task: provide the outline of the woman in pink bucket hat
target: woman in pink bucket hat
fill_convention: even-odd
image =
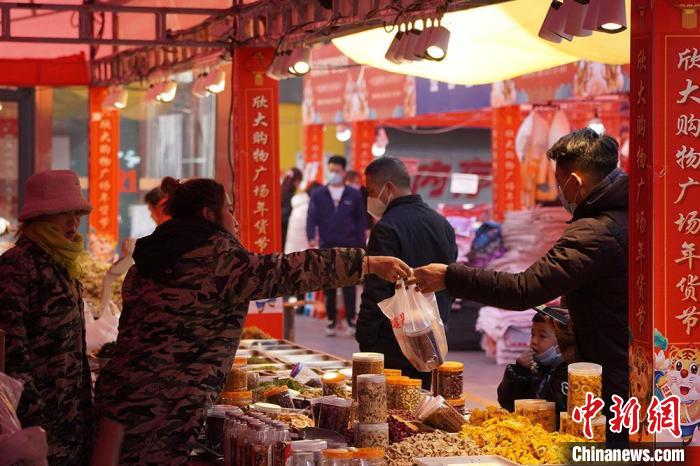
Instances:
[[[40,426],[47,431],[50,464],[81,465],[89,461],[93,439],[93,424],[91,378],[86,352],[82,291],[78,258],[83,250],[83,237],[78,233],[81,217],[91,212],[91,204],[82,196],[78,178],[73,171],[47,171],[30,176],[25,185],[25,202],[19,217],[21,223],[16,245],[0,257],[0,326],[6,333],[6,373],[24,383],[24,388],[17,411],[23,427]]]

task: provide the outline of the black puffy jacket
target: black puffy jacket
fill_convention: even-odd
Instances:
[[[567,411],[567,397],[568,393],[567,374],[567,363],[562,361],[554,367],[539,366],[536,371],[514,364],[507,365],[503,378],[497,389],[499,405],[512,412],[514,408],[514,401],[520,399],[542,399],[556,403],[556,413]]]
[[[571,222],[561,237],[547,253],[523,272],[515,274],[470,268],[460,264],[450,264],[446,277],[447,290],[455,297],[467,298],[487,305],[514,310],[524,310],[550,301],[560,296],[565,298],[572,319],[578,359],[603,365],[603,396],[608,402],[613,393],[628,399],[628,261],[627,247],[628,215],[628,176],[616,168],[599,184],[576,209]]]

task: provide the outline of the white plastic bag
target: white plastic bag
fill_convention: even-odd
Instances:
[[[423,372],[428,372],[439,367],[446,358],[448,349],[444,327],[439,314],[439,310],[434,293],[423,294],[415,290],[415,286],[406,287],[401,283],[394,296],[383,301],[378,304],[385,316],[390,319],[395,336],[403,353],[416,369]]]

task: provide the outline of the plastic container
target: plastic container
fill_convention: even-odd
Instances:
[[[250,407],[254,410],[265,415],[270,419],[274,420],[279,419],[282,409],[279,405],[268,403],[259,402],[254,404]]]
[[[247,370],[247,384],[248,390],[253,390],[259,387],[260,383],[260,375],[258,372],[249,370],[248,372]]]
[[[464,416],[457,411],[440,396],[435,397],[429,396],[425,396],[422,400],[420,405],[416,411],[416,416],[427,425],[444,431],[450,433],[458,433],[461,429],[462,425],[466,423]]]
[[[316,466],[321,464],[322,460],[322,452],[327,449],[327,442],[323,440],[302,440],[291,442],[291,453],[290,462],[292,466]]]
[[[241,408],[246,408],[253,403],[253,395],[251,391],[236,391],[234,392],[226,392],[222,393],[221,398],[222,404],[234,406]]]
[[[395,395],[395,409],[406,411],[414,413],[421,400],[421,393],[422,381],[419,379],[398,379]]]
[[[563,434],[567,434],[576,435],[572,426],[572,421],[568,412],[561,412],[559,415],[559,432]]]
[[[323,395],[326,396],[335,395],[341,397],[345,397],[346,387],[346,377],[344,374],[337,372],[328,372],[323,375],[321,379],[322,383],[322,387]]]
[[[556,404],[545,400],[535,399],[522,399],[514,401],[515,414],[521,415],[529,419],[531,422],[540,424],[546,431],[551,432],[556,431]]]
[[[218,452],[223,452],[224,432],[226,417],[232,415],[242,415],[242,411],[234,407],[225,405],[215,405],[207,410],[206,425],[206,433],[207,443],[209,447]]]
[[[284,386],[280,387],[275,387],[268,390],[264,392],[264,397],[267,403],[275,404],[283,408],[293,409],[294,405],[291,398],[288,387]]]
[[[568,366],[568,399],[567,412],[571,415],[576,407],[581,407],[585,405],[586,393],[591,393],[595,396],[600,398],[602,395],[602,366],[592,363],[573,363]]]
[[[328,449],[323,452],[323,457],[322,466],[350,466],[352,463],[353,454],[350,450],[344,449]]]
[[[389,410],[396,409],[396,396],[399,388],[399,380],[406,379],[406,380],[410,379],[406,376],[386,376],[387,398],[387,407]]]
[[[460,362],[448,361],[442,364],[437,370],[437,378],[436,382],[437,388],[437,394],[448,400],[457,399],[461,398],[463,394],[463,380],[464,364]]]
[[[358,393],[357,400],[357,418],[360,423],[385,423],[387,420],[387,402],[386,379],[384,375],[370,374],[365,374],[357,376],[357,389]]]
[[[593,442],[602,443],[606,443],[606,416],[600,415],[592,419],[591,422],[593,433]]]
[[[370,424],[357,423],[355,445],[359,448],[365,448],[369,447],[378,448],[387,448],[389,444],[389,430],[388,423]]]
[[[385,457],[385,450],[382,448],[358,448],[353,454],[353,466],[386,466],[387,464]]]
[[[356,384],[357,376],[365,374],[383,374],[384,370],[384,355],[380,353],[364,352],[359,353],[354,353],[352,356],[352,393],[353,399],[357,400],[357,389]]]
[[[343,434],[347,431],[351,416],[351,409],[352,401],[337,397],[327,397],[321,401],[317,427],[331,430]]]
[[[431,369],[438,368],[444,362],[441,355],[433,328],[429,324],[427,327],[412,331],[404,329],[405,343],[418,360],[422,362]]]
[[[446,400],[447,403],[459,413],[464,416],[466,412],[466,400],[464,396],[460,397],[462,398],[454,399],[450,399]]]
[[[402,375],[402,371],[399,369],[395,369],[385,368],[384,370],[384,374],[387,378],[390,377],[396,376],[400,376]]]
[[[248,384],[247,357],[235,357],[226,383],[224,389],[225,392],[238,391],[244,391],[248,389]]]

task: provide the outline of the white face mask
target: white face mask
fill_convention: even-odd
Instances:
[[[577,202],[569,202],[564,194],[564,190],[567,186],[569,182],[573,177],[572,173],[565,183],[563,188],[557,185],[558,191],[558,197],[563,206],[569,213],[573,215],[577,207]],[[573,201],[577,200],[581,188],[580,187]]]
[[[381,219],[385,212],[389,203],[391,202],[391,194],[389,198],[386,203],[380,200],[382,194],[387,185],[385,184],[380,191],[378,197],[368,197],[367,202],[367,210],[370,215],[377,221]]]

